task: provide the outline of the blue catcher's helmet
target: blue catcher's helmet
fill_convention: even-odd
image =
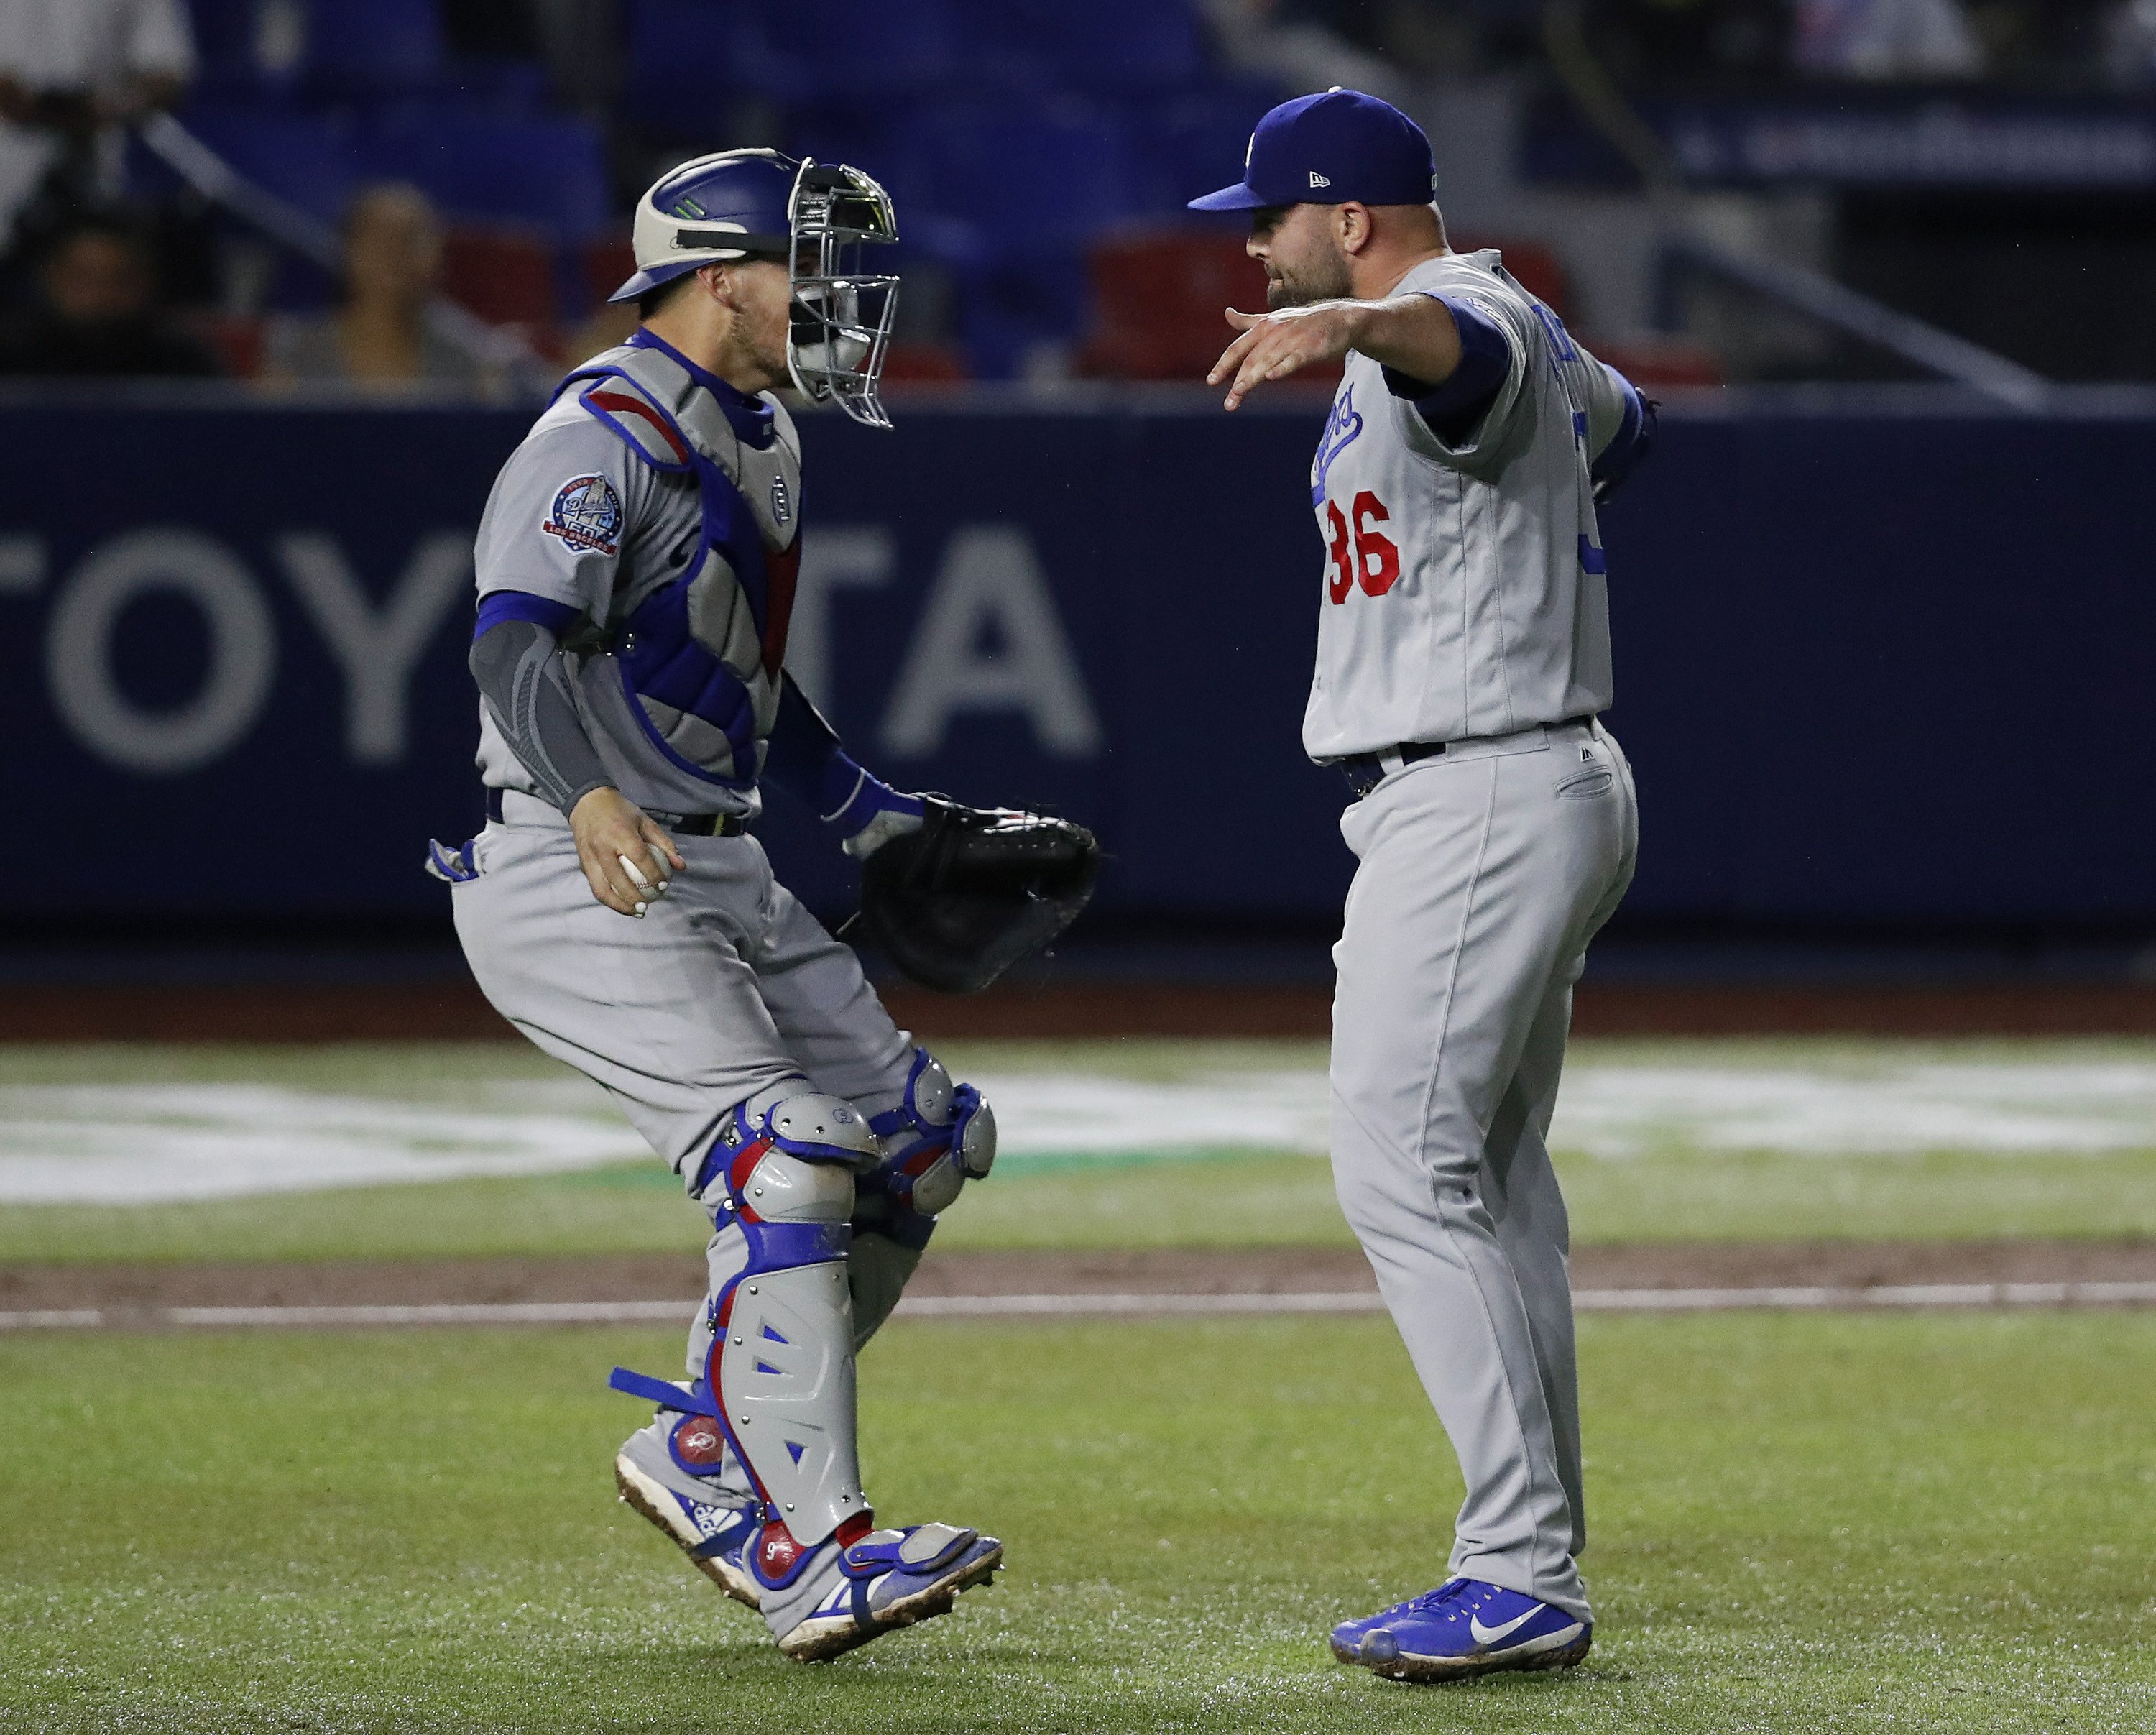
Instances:
[[[740,149],[708,155],[679,166],[659,179],[638,203],[633,236],[637,270],[609,300],[629,300],[707,264],[761,257],[787,264],[793,293],[787,358],[793,384],[813,403],[834,403],[856,420],[880,428],[891,425],[877,393],[896,300],[897,277],[866,274],[859,268],[863,247],[898,239],[891,201],[880,184],[855,168],[794,159],[770,149]]]

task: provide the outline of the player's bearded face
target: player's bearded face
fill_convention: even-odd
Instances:
[[[791,285],[788,266],[768,260],[755,259],[735,266],[735,291],[740,304],[742,338],[757,368],[781,382],[788,376],[787,350]]]
[[[1266,272],[1268,308],[1274,311],[1346,297],[1353,291],[1348,256],[1341,250],[1329,220],[1332,207],[1301,204],[1259,213],[1254,221],[1250,250]]]

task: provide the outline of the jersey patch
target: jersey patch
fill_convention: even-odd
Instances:
[[[774,522],[782,526],[788,522],[792,516],[790,499],[783,473],[773,475],[771,493],[771,505]]]
[[[619,495],[608,477],[593,473],[576,477],[563,485],[555,495],[548,516],[541,526],[545,533],[558,537],[572,550],[616,555],[624,516]]]

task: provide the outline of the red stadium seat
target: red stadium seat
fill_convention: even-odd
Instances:
[[[1681,338],[1647,337],[1621,342],[1597,343],[1593,347],[1597,357],[1643,388],[1716,388],[1726,383],[1726,371],[1721,356],[1697,342]]]
[[[592,309],[603,305],[610,295],[636,271],[633,244],[626,235],[601,237],[587,242],[581,250],[583,284]]]
[[[1496,239],[1454,237],[1451,243],[1457,251],[1467,253],[1493,246],[1502,253],[1505,269],[1522,287],[1549,307],[1562,321],[1570,321],[1568,283],[1563,266],[1553,251],[1537,243]]]
[[[888,382],[910,384],[963,382],[972,377],[962,352],[952,346],[932,343],[893,343],[887,351],[882,378]]]
[[[514,226],[460,224],[449,228],[444,239],[443,292],[488,323],[519,326],[536,332],[552,326],[557,317],[552,250],[543,234]]]
[[[1090,250],[1089,269],[1094,305],[1093,331],[1078,357],[1078,372],[1091,377],[1143,380],[1200,381],[1234,334],[1222,316],[1224,307],[1260,311],[1266,305],[1264,271],[1246,254],[1241,238],[1214,231],[1172,229],[1124,233],[1096,242]]]

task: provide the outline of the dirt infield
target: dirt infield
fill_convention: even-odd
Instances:
[[[275,1265],[90,1265],[0,1267],[0,1312],[93,1309],[119,1317],[172,1307],[278,1307],[572,1302],[678,1302],[685,1312],[705,1288],[701,1258],[685,1255]],[[2020,1240],[2016,1241],[1645,1245],[1582,1248],[1573,1260],[1573,1281],[1581,1291],[1738,1290],[1804,1286],[1851,1290],[1907,1285],[2140,1283],[2156,1281],[2156,1240]],[[909,1297],[1028,1295],[1275,1295],[1374,1291],[1368,1266],[1355,1249],[1275,1249],[930,1254],[909,1290]]]
[[[1981,984],[1947,988],[1757,986],[1584,986],[1578,998],[1574,1030],[1582,1035],[1707,1036],[1780,1035],[2020,1036],[2156,1034],[2156,987],[2127,984]],[[0,987],[0,1042],[162,1041],[299,1042],[519,1039],[467,979],[331,986],[295,983],[212,986],[53,985]],[[958,998],[896,985],[883,991],[900,1022],[931,1039],[1050,1039],[1127,1036],[1325,1038],[1330,1029],[1327,988],[1081,983],[1001,988]]]

